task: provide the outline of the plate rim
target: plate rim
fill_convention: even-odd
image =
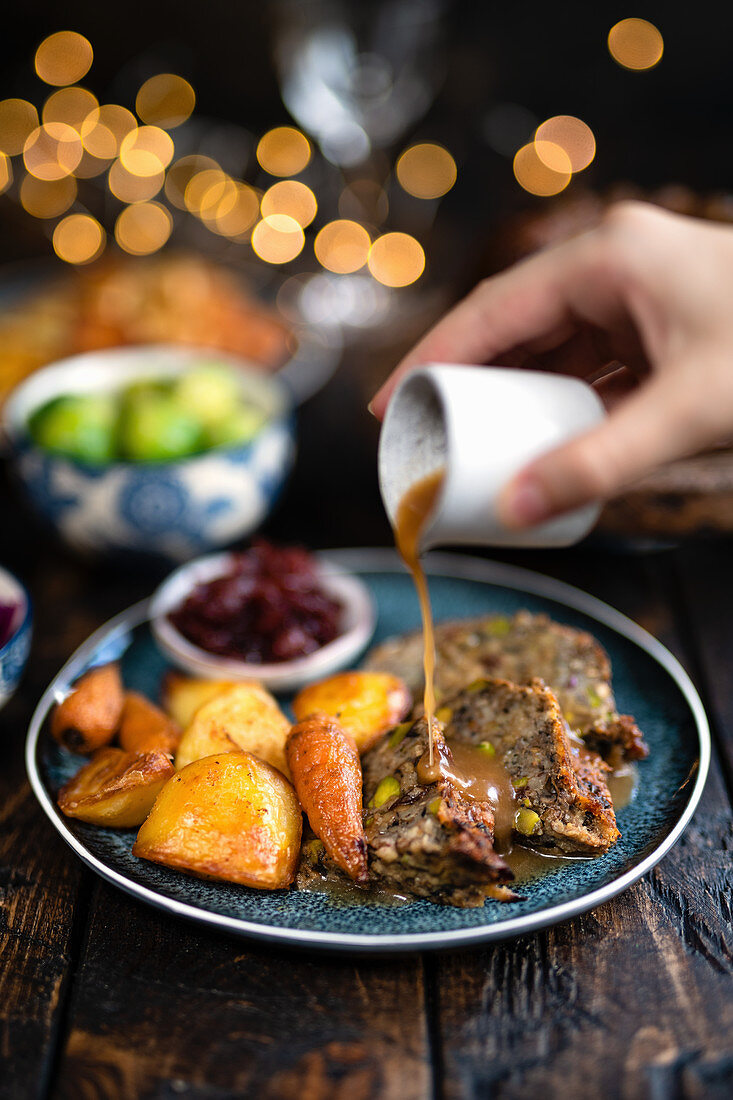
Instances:
[[[261,925],[238,917],[226,916],[161,894],[128,878],[96,857],[69,828],[49,796],[37,765],[40,732],[60,681],[74,676],[101,642],[141,624],[148,617],[150,598],[137,602],[104,623],[79,646],[52,679],[35,708],[28,729],[25,752],[27,774],[37,800],[59,834],[84,863],[103,878],[135,898],[161,910],[227,932],[284,947],[317,948],[324,951],[381,954],[466,947],[492,941],[500,941],[548,927],[588,911],[622,893],[651,870],[675,845],[691,820],[704,789],[711,758],[711,740],[708,720],[700,697],[684,667],[664,645],[634,621],[605,602],[575,586],[519,566],[461,554],[437,552],[426,555],[425,566],[428,575],[478,581],[551,599],[590,616],[639,646],[669,673],[682,693],[692,713],[699,741],[699,762],[686,805],[669,834],[636,865],[607,884],[577,898],[535,912],[478,927],[433,932],[360,934]],[[321,552],[351,572],[406,572],[395,550],[386,548],[348,548]]]

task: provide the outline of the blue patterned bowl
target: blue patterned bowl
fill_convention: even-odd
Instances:
[[[34,508],[70,546],[87,554],[138,553],[182,562],[204,552],[226,546],[254,531],[268,514],[290,470],[294,457],[294,422],[289,395],[280,381],[236,358],[207,350],[160,346],[149,346],[85,353],[39,370],[17,387],[4,407],[4,426],[14,453],[14,467]],[[26,428],[33,411],[58,395],[109,390],[140,379],[175,377],[206,356],[238,366],[243,393],[267,411],[268,422],[248,445],[218,448],[184,459],[161,463],[117,462],[96,466],[45,451],[32,441]]]
[[[14,693],[19,682],[29,654],[32,632],[32,611],[30,598],[25,588],[10,572],[0,567],[0,602],[17,605],[12,625],[12,633],[0,650],[0,710]]]

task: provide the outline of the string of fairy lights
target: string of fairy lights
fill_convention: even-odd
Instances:
[[[262,135],[256,145],[256,160],[263,173],[274,181],[262,188],[226,172],[213,157],[197,153],[176,156],[176,129],[192,117],[197,94],[187,79],[172,73],[155,73],[138,88],[133,110],[116,103],[102,103],[82,84],[95,58],[90,40],[75,31],[59,31],[43,39],[34,58],[36,76],[51,90],[39,109],[27,99],[9,98],[0,101],[0,193],[8,190],[28,214],[48,224],[53,248],[59,259],[76,266],[91,263],[104,253],[109,232],[83,202],[86,180],[100,182],[119,204],[110,233],[120,250],[136,256],[151,255],[165,246],[174,230],[174,210],[190,213],[214,235],[249,246],[262,262],[281,266],[296,259],[306,247],[306,232],[318,218],[319,202],[313,189],[297,177],[306,170],[315,152],[309,138],[293,126],[279,126]],[[352,215],[356,209],[377,211],[379,225],[386,220],[390,202],[384,188],[374,179],[358,179],[344,185],[338,204],[340,217],[326,222],[309,234],[316,262],[332,274],[345,275],[364,270],[385,287],[404,287],[417,281],[425,270],[425,251],[409,232],[383,231]],[[559,115],[545,120],[513,156],[513,174],[523,190],[542,197],[558,194],[595,159],[596,140],[588,124],[573,115]],[[398,186],[417,200],[438,201],[457,183],[457,164],[449,150],[434,142],[419,142],[401,151],[393,167]],[[664,47],[661,32],[646,20],[630,18],[613,25],[608,36],[608,51],[618,64],[630,70],[645,71],[659,63]]]

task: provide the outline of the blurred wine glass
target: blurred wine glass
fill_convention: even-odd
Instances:
[[[443,1],[437,0],[281,0],[276,7],[275,56],[284,103],[296,121],[316,138],[326,159],[345,169],[367,161],[373,151],[391,146],[428,110],[443,80],[444,66],[441,42]]]

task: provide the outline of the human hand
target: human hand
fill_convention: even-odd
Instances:
[[[599,390],[625,394],[599,426],[533,461],[502,490],[499,509],[505,525],[519,530],[596,499],[608,497],[657,466],[725,440],[733,434],[733,229],[665,212],[645,203],[616,204],[595,229],[536,255],[482,283],[439,322],[402,361],[372,401],[370,408],[380,420],[398,380],[408,371],[426,362],[492,363],[570,373],[596,381]]]

